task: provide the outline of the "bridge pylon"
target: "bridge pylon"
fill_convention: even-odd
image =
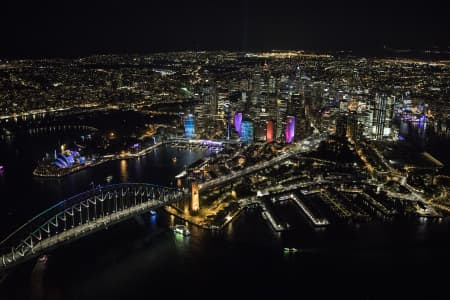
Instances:
[[[191,187],[192,192],[191,201],[191,211],[193,212],[197,212],[200,208],[200,193],[198,183],[195,181],[193,181]]]

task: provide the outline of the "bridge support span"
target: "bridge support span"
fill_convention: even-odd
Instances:
[[[33,218],[10,235],[0,243],[3,253],[0,257],[0,269],[6,269],[35,257],[60,245],[68,243],[128,219],[132,217],[163,206],[171,204],[185,197],[186,193],[180,190],[147,184],[134,184],[126,183],[101,187],[75,196],[59,203]]]

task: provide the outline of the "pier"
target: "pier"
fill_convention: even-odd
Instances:
[[[289,194],[289,198],[293,200],[301,210],[308,218],[313,224],[315,226],[326,226],[330,224],[330,222],[325,218],[320,218],[316,217],[308,207],[294,194]]]

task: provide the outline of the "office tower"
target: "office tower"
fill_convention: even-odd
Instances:
[[[359,122],[360,117],[356,111],[351,111],[347,117],[347,127],[349,135],[355,140],[359,140],[362,136],[363,131],[362,128],[361,124]]]
[[[290,104],[288,108],[288,115],[295,117],[295,139],[301,139],[303,135],[307,134],[307,127],[309,127],[309,123],[306,117],[305,113],[305,109],[304,100],[301,94],[296,92],[291,95],[291,99]]]
[[[265,120],[261,120],[257,121],[255,119],[254,124],[254,139],[255,141],[264,142],[266,141],[266,122]]]
[[[203,88],[201,99],[202,97],[202,101],[207,107],[207,114],[210,115],[216,115],[217,113],[217,96],[216,89],[212,86],[207,86]]]
[[[195,125],[195,129],[194,129],[197,136],[203,136],[206,130],[207,126],[209,122],[209,103],[206,103],[201,100],[193,109],[194,113]]]
[[[253,123],[250,121],[247,120],[242,122],[241,139],[241,141],[251,143],[253,142],[254,135],[253,130]]]
[[[259,96],[261,92],[261,87],[264,81],[260,73],[255,73],[253,76],[252,81],[252,85],[253,89],[251,98],[251,102],[253,106],[256,106],[257,105]]]
[[[188,114],[190,115],[187,115],[184,121],[184,125],[185,137],[191,138],[194,137],[195,133],[195,128],[194,117],[192,114]]]
[[[276,122],[276,129],[275,136],[276,134],[276,139],[279,139],[284,135],[285,123],[287,112],[287,101],[284,99],[278,99],[277,101]]]
[[[228,103],[224,105],[224,113],[226,124],[226,139],[229,140],[231,136],[231,107],[229,103]]]
[[[225,116],[225,107],[226,105],[229,101],[229,95],[228,90],[224,89],[221,90],[221,91],[217,93],[217,120],[223,121],[223,120]]]
[[[373,138],[379,140],[390,135],[391,133],[391,128],[393,115],[393,111],[394,97],[389,97],[383,94],[376,94],[375,98],[375,102],[374,106],[372,124],[372,134]]]
[[[338,115],[338,116],[336,119],[336,133],[335,131],[336,136],[341,137],[345,137],[347,132],[347,115],[342,113]]]
[[[268,82],[268,93],[271,94],[275,94],[276,92],[276,81],[275,77],[271,76],[270,75]]]
[[[267,143],[273,142],[274,138],[274,124],[272,120],[268,120],[266,124],[266,142],[269,142]]]
[[[235,129],[239,136],[241,136],[242,117],[242,113],[240,112],[236,112],[234,118],[234,125]]]
[[[285,141],[288,143],[290,143],[294,141],[295,133],[295,117],[293,116],[288,116],[286,122],[285,137]]]

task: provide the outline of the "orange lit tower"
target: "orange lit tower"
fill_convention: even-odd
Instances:
[[[191,211],[195,212],[199,210],[200,206],[200,197],[198,183],[196,182],[192,182],[191,191],[192,189],[191,206]]]

